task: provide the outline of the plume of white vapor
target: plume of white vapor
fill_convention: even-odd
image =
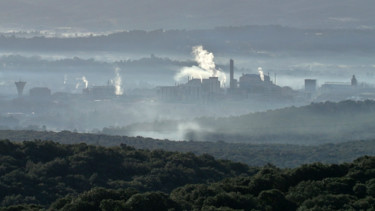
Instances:
[[[120,68],[116,67],[115,70],[115,77],[112,81],[112,82],[115,87],[115,94],[117,95],[121,95],[123,94],[123,90],[121,86],[122,86],[122,79],[119,72],[120,72]]]
[[[226,77],[225,73],[220,70],[216,69],[216,66],[214,62],[214,57],[213,53],[207,51],[207,50],[203,49],[203,46],[194,46],[192,49],[192,53],[194,56],[195,61],[198,63],[198,66],[186,67],[181,68],[180,72],[177,73],[174,78],[176,81],[180,81],[185,78],[187,77],[203,79],[211,77],[218,77],[220,82],[223,84],[226,82]]]
[[[261,80],[264,81],[264,74],[262,68],[263,67],[258,67],[258,69],[259,75]]]
[[[64,79],[63,84],[65,85],[67,82],[67,76],[68,75],[64,74]]]
[[[82,80],[85,86],[85,88],[88,88],[88,81],[84,75],[82,78]]]
[[[79,78],[75,79],[80,81],[76,84],[76,89],[78,89],[81,84],[82,83],[83,83],[85,88],[88,88],[88,81],[85,76],[82,76],[82,78]]]

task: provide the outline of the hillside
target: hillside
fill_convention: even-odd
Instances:
[[[312,53],[320,55],[324,52],[360,52],[373,53],[375,49],[375,45],[372,41],[375,31],[370,29],[366,30],[356,29],[301,29],[274,25],[264,26],[255,25],[251,26],[231,27],[223,27],[211,29],[199,30],[155,30],[151,31],[137,30],[117,32],[108,35],[66,38],[51,38],[40,36],[26,38],[11,36],[0,36],[0,44],[4,50],[47,51],[82,51],[91,52],[95,51],[134,52],[159,52],[182,53],[186,54],[190,52],[192,46],[199,45],[210,46],[209,49],[213,51],[256,56],[273,56],[267,51],[277,52],[288,51],[297,55],[308,55]]]
[[[351,101],[349,100],[336,103],[331,102],[315,103],[306,106],[298,107],[290,107],[263,112],[251,113],[245,115],[219,118],[203,117],[192,120],[182,121],[157,121],[150,123],[143,123],[130,125],[122,128],[105,128],[102,132],[107,134],[124,135],[144,132],[168,133],[168,131],[178,131],[185,134],[185,139],[199,141],[216,141],[221,140],[226,142],[245,143],[255,143],[259,144],[268,143],[285,144],[314,145],[328,143],[337,143],[356,140],[372,139],[375,135],[375,101]],[[181,130],[183,126],[191,124],[195,126]]]
[[[52,142],[25,142],[16,144],[9,141],[0,141],[1,169],[0,186],[1,210],[39,210],[43,209],[56,210],[147,210],[151,208],[157,210],[318,210],[371,210],[375,208],[375,157],[364,156],[350,163],[327,165],[319,163],[305,165],[292,169],[280,169],[270,164],[258,169],[252,169],[242,164],[228,161],[216,160],[207,155],[197,157],[192,154],[175,153],[157,150],[156,151],[136,150],[125,145],[107,148],[83,144],[63,145]]]
[[[257,144],[235,143],[229,143],[221,141],[213,142],[181,141],[160,140],[142,137],[113,136],[105,135],[77,133],[73,133],[68,131],[58,132],[20,131],[0,130],[0,139],[8,139],[19,142],[27,140],[53,140],[62,144],[72,144],[83,143],[104,146],[117,146],[124,144],[140,149],[155,150],[161,150],[185,152],[192,152],[197,155],[201,155],[207,153],[218,159],[226,159],[247,164],[251,166],[262,166],[268,163],[271,163],[279,167],[297,167],[303,164],[316,162],[331,163],[349,162],[360,156],[369,155],[375,156],[375,142],[373,139],[358,141],[354,141],[332,144],[326,144],[309,146],[286,144]]]

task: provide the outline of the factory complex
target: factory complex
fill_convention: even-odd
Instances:
[[[170,86],[159,86],[151,90],[146,90],[147,94],[141,94],[137,97],[149,98],[162,103],[205,103],[225,101],[253,101],[268,102],[272,101],[276,102],[291,103],[301,102],[305,103],[318,101],[337,101],[351,99],[357,100],[370,99],[375,99],[375,89],[369,86],[361,85],[358,82],[355,75],[353,75],[350,82],[326,82],[319,87],[316,79],[304,79],[304,90],[294,90],[288,86],[283,87],[276,85],[276,76],[273,82],[268,74],[264,74],[261,68],[258,69],[259,74],[242,74],[237,80],[234,76],[234,61],[231,59],[229,63],[229,87],[224,87],[217,76],[213,75],[207,78],[199,77],[201,78],[188,77],[186,83],[181,83]],[[27,98],[42,100],[66,98],[75,96],[83,99],[94,100],[102,100],[121,99],[125,100],[134,99],[134,97],[125,94],[121,95],[116,94],[116,86],[109,81],[106,85],[86,87],[82,89],[82,94],[74,94],[62,92],[52,93],[48,87],[34,87],[29,90],[29,95],[24,94],[24,89],[27,83],[24,80],[15,82],[19,99],[25,97]]]

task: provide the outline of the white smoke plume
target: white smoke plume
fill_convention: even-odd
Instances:
[[[88,81],[84,75],[82,78],[82,80],[85,86],[85,88],[88,88]]]
[[[194,78],[205,79],[211,77],[218,77],[220,82],[223,84],[226,82],[226,77],[225,73],[220,70],[216,69],[216,66],[214,62],[214,57],[213,53],[207,51],[207,50],[203,49],[203,46],[194,46],[192,49],[192,53],[194,56],[195,60],[198,64],[198,66],[187,67],[183,67],[180,71],[180,72],[176,74],[174,78],[176,81],[180,81],[185,78],[188,77]]]
[[[121,86],[122,86],[122,79],[119,72],[120,72],[120,68],[116,67],[115,70],[115,77],[112,81],[112,82],[115,87],[115,94],[117,95],[121,95],[123,94],[123,90]]]
[[[264,81],[264,74],[262,68],[263,67],[258,67],[258,69],[259,75],[261,80]]]
[[[67,76],[68,75],[64,74],[64,78],[63,82],[64,86],[67,82]]]
[[[76,88],[77,90],[80,86],[82,82],[84,84],[84,88],[88,88],[88,83],[89,83],[85,76],[82,76],[82,78],[78,78],[75,80],[79,80],[80,81],[76,84]]]

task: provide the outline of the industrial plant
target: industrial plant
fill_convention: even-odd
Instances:
[[[363,83],[359,84],[354,74],[349,82],[324,82],[319,88],[317,79],[309,78],[304,80],[304,90],[294,90],[289,87],[282,87],[276,84],[276,78],[272,81],[269,74],[264,74],[261,67],[258,68],[258,73],[242,73],[237,80],[235,77],[235,70],[234,59],[229,59],[229,87],[225,87],[220,81],[218,77],[213,74],[209,77],[205,78],[200,76],[199,78],[187,77],[186,83],[177,83],[172,86],[158,86],[152,91],[148,91],[146,96],[162,103],[205,103],[225,101],[252,101],[269,102],[269,101],[294,103],[299,101],[310,102],[330,100],[337,101],[348,99],[375,99],[374,88]],[[63,95],[72,97],[72,98],[81,96],[84,99],[103,100],[118,99],[125,99],[132,96],[119,95],[116,93],[119,88],[109,80],[106,85],[97,85],[89,87],[86,78],[83,78],[86,85],[82,90],[81,94],[63,93],[62,92],[54,93],[47,87],[33,87],[29,89],[29,95],[24,95],[24,91],[27,81],[19,81],[15,82],[18,98],[45,99],[53,99]]]
[[[227,68],[216,68],[212,58],[209,53],[205,52],[209,59],[197,66],[182,68],[175,79],[175,83],[168,86],[156,86],[148,88],[130,90],[121,88],[121,78],[118,71],[115,78],[102,83],[98,82],[89,85],[88,80],[83,76],[75,79],[75,83],[65,84],[66,76],[62,88],[43,86],[44,83],[35,84],[31,81],[16,81],[12,97],[0,99],[0,116],[4,121],[0,122],[0,128],[7,129],[35,129],[46,128],[54,130],[71,129],[76,129],[80,131],[92,130],[110,125],[125,125],[139,121],[153,121],[159,118],[179,118],[192,118],[204,115],[218,116],[223,115],[237,115],[257,111],[261,111],[295,105],[304,105],[314,102],[375,99],[375,89],[371,86],[362,82],[354,74],[345,81],[324,82],[312,77],[300,80],[304,86],[299,89],[293,89],[287,86],[281,86],[276,83],[276,73],[272,79],[269,73],[264,73],[261,67],[252,72],[247,71],[243,73],[240,68],[236,68],[234,59],[230,59]],[[230,77],[226,81],[226,71]]]

